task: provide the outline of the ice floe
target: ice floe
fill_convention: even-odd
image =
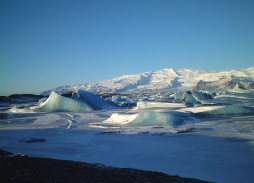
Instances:
[[[160,107],[169,108],[179,108],[186,107],[186,104],[184,103],[175,103],[159,102],[155,102],[151,101],[149,102],[138,102],[137,105],[137,109],[148,108],[162,108]]]
[[[174,115],[169,113],[163,112],[140,112],[135,119],[128,123],[127,122],[127,126],[139,127],[146,126],[172,126],[178,124],[182,122],[182,120],[181,120]]]

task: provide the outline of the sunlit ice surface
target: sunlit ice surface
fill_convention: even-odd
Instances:
[[[92,163],[99,163],[111,166],[136,168],[146,170],[158,171],[173,175],[177,174],[184,177],[189,177],[218,182],[252,182],[254,178],[253,172],[254,168],[254,118],[252,104],[254,98],[252,94],[230,94],[199,102],[201,104],[193,107],[161,107],[161,104],[147,108],[115,108],[98,110],[86,112],[29,112],[25,111],[19,112],[5,112],[9,116],[0,119],[0,145],[2,149],[15,153],[22,153],[31,156],[80,161]],[[155,123],[161,121],[164,123]]]

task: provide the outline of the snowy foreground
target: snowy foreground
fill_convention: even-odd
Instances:
[[[254,93],[243,93],[241,94],[231,94],[219,95],[214,98],[200,101],[195,107],[181,106],[182,103],[173,103],[171,108],[164,103],[139,103],[138,107],[130,109],[113,107],[87,112],[28,112],[23,113],[7,112],[8,118],[0,118],[0,149],[14,153],[22,153],[30,156],[52,158],[104,164],[109,166],[133,168],[163,172],[172,175],[176,175],[223,183],[253,182],[254,178],[254,117],[253,113]],[[170,123],[165,124],[161,119],[164,119]],[[153,123],[157,120],[161,123]]]

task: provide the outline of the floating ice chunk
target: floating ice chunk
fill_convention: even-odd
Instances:
[[[186,104],[184,103],[174,103],[158,102],[138,102],[137,105],[137,109],[148,108],[161,108],[159,107],[166,108],[179,108],[186,107]]]
[[[139,98],[143,98],[144,96],[142,93],[136,96]]]
[[[184,120],[182,120],[178,118],[174,115],[169,113],[161,112],[142,112],[137,115],[137,116],[134,120],[126,124],[128,126],[142,127],[143,126],[172,126],[180,123]]]
[[[137,103],[135,102],[125,102],[121,104],[121,108],[122,107],[132,108],[137,106]]]
[[[182,100],[183,98],[183,94],[185,93],[181,92],[177,92],[170,96],[171,97],[172,97],[176,100]]]
[[[231,105],[245,107],[254,107],[254,93],[230,93],[232,94],[221,95],[215,96],[214,99],[213,99],[202,101],[202,104],[208,105],[212,104],[213,105],[219,104],[220,105]]]
[[[254,92],[254,90],[252,89],[250,89],[248,90],[243,87],[242,84],[238,83],[237,83],[232,90],[228,90],[231,92],[242,93],[249,93]]]
[[[20,108],[15,106],[9,110],[10,112],[19,113],[27,113],[31,112],[29,107]]]
[[[39,103],[43,103],[49,98],[45,97],[41,99],[37,102]]]
[[[204,100],[211,99],[213,98],[209,95],[205,93],[196,91],[191,91],[191,92],[193,96],[196,100]]]
[[[184,108],[176,110],[174,110],[178,112],[189,113],[198,113],[210,111],[217,109],[219,109],[224,107],[226,106],[201,106],[203,107],[198,107]]]
[[[227,106],[220,106],[220,107],[213,110],[203,112],[193,113],[194,116],[201,117],[231,117],[240,116],[253,115],[254,113],[254,112],[253,108],[249,108],[234,106],[229,105]]]
[[[108,120],[103,121],[103,123],[118,124],[126,124],[134,120],[138,115],[139,114],[125,114],[113,113],[110,118],[106,119]]]
[[[192,96],[191,92],[187,91],[188,92],[184,92],[183,97],[183,99],[191,101],[196,102],[196,99]]]
[[[241,89],[245,89],[243,85],[242,84],[238,82],[234,87],[233,89],[240,88]]]
[[[142,101],[149,101],[149,99],[147,98],[141,98],[137,100],[141,102]]]
[[[117,105],[117,104],[110,100],[104,100],[106,101],[108,105],[116,107],[119,107],[119,105]]]
[[[101,110],[101,109],[109,106],[109,105],[105,100],[94,94],[87,91],[82,90],[78,90],[75,92],[73,92],[73,94],[71,98],[72,99],[74,99],[82,102],[87,103],[95,109],[97,110]]]
[[[164,96],[166,97],[161,97],[160,100],[169,101],[174,99],[175,98],[168,96]]]
[[[117,104],[119,104],[121,102],[125,101],[127,99],[123,99],[119,96],[115,98],[112,100],[112,101]]]
[[[205,93],[196,91],[188,91],[184,92],[177,92],[174,94],[170,96],[173,97],[177,100],[177,99],[180,100],[182,100],[183,99],[192,101],[205,100],[213,98],[209,95]]]
[[[76,112],[82,112],[93,111],[94,109],[91,105],[84,101],[80,101],[68,98],[61,96],[55,92],[53,90],[52,92],[48,99],[38,107],[30,107],[31,110],[35,112],[48,112],[52,111],[63,112],[69,111]]]
[[[205,93],[206,93],[213,97],[220,95],[230,94],[230,92],[229,91],[221,90],[213,90],[209,91],[205,91]]]

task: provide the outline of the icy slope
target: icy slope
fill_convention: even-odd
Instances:
[[[91,92],[95,94],[110,93],[134,93],[156,91],[170,90],[175,91],[179,91],[190,90],[201,80],[207,82],[211,82],[216,81],[223,77],[225,78],[234,77],[235,80],[245,82],[254,82],[254,67],[251,68],[239,70],[211,71],[210,70],[190,69],[165,69],[157,71],[152,71],[134,75],[126,75],[113,79],[96,83],[91,83],[72,85],[61,86],[53,89],[53,91],[57,91],[61,93],[64,93],[71,90],[76,90],[80,89],[85,90]],[[49,95],[52,90],[42,92],[42,95]]]

